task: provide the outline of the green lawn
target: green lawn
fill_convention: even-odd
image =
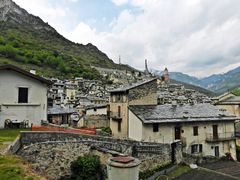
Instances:
[[[0,129],[0,143],[3,142],[5,142],[14,141],[20,133],[20,131],[24,131],[29,130],[31,129]]]
[[[30,167],[21,159],[21,157],[14,155],[8,155],[4,156],[0,156],[0,179],[3,180],[35,180],[45,179],[36,175],[32,172]]]

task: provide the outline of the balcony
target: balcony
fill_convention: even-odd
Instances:
[[[110,117],[114,120],[119,120],[117,121],[122,120],[122,118],[120,114],[121,113],[115,112],[110,112]]]
[[[206,136],[206,142],[212,143],[217,142],[232,140],[236,139],[234,132],[227,132],[225,133],[219,133],[215,135],[212,134],[214,133],[207,133]]]

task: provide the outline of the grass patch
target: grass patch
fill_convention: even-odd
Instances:
[[[164,165],[160,165],[150,170],[147,170],[139,173],[139,179],[146,179],[150,177],[156,173],[157,172],[171,167],[173,165],[170,163],[168,163]]]
[[[185,165],[181,165],[176,168],[178,169],[176,169],[170,173],[168,175],[169,178],[172,179],[173,179],[185,173],[186,173],[191,170],[190,167],[189,167]]]
[[[6,156],[0,156],[0,179],[3,180],[27,180],[32,179],[36,180],[41,179],[40,177],[36,175],[31,172],[29,167],[26,164],[19,156],[13,155],[8,155]]]
[[[13,141],[17,138],[20,133],[20,131],[24,131],[29,130],[31,129],[0,129],[0,143],[3,142]]]

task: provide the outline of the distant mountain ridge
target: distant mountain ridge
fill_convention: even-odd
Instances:
[[[38,17],[30,14],[25,10],[20,7],[14,2],[11,0],[0,0],[0,64],[13,64],[27,70],[34,68],[39,74],[47,76],[68,77],[80,76],[85,78],[94,79],[99,78],[100,74],[95,70],[90,67],[92,66],[121,69],[128,70],[132,70],[130,66],[116,64],[104,53],[100,51],[97,47],[90,43],[85,45],[72,42],[60,35],[55,29]]]
[[[190,84],[201,87],[219,94],[229,91],[237,87],[240,87],[240,67],[238,67],[234,69],[222,74],[214,74],[204,78],[199,78],[192,76],[179,72],[170,72],[170,78],[175,80],[178,81]],[[162,74],[162,71],[154,70],[153,71],[154,73],[160,75]]]

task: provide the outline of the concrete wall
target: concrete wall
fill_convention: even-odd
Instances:
[[[142,128],[143,126],[141,121],[139,121],[138,117],[136,117],[129,109],[129,138],[132,139],[139,141],[143,140],[142,139]]]
[[[4,121],[7,119],[15,120],[16,119],[20,121],[27,120],[31,123],[36,124],[40,124],[42,120],[47,120],[47,86],[39,81],[23,75],[19,73],[12,71],[0,71],[0,104],[1,108],[0,115],[0,128],[4,127]],[[18,87],[28,87],[28,104],[22,103],[18,103]]]

